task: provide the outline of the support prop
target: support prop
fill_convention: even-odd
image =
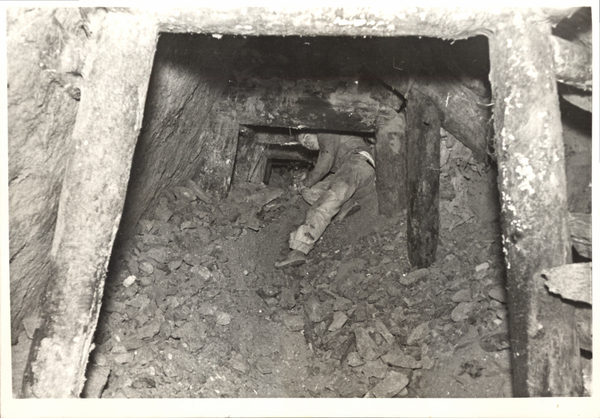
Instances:
[[[564,149],[555,73],[552,58],[551,28],[549,24],[532,24],[530,12],[514,10],[515,18],[501,24],[490,39],[491,82],[495,99],[494,120],[497,137],[496,151],[498,156],[499,186],[501,196],[503,240],[507,269],[507,285],[514,395],[518,397],[561,396],[577,396],[582,394],[583,385],[580,367],[574,308],[548,292],[538,271],[570,263],[571,243],[568,226]]]
[[[406,155],[408,204],[407,217],[407,240],[409,261],[414,266],[421,268],[429,267],[435,260],[439,233],[439,182],[440,160],[440,138],[441,116],[435,104],[423,96],[417,96],[410,101],[407,107],[407,150]]]
[[[79,397],[84,384],[84,375],[100,308],[107,266],[122,212],[134,149],[141,126],[146,94],[157,41],[157,29],[129,13],[110,13],[106,17],[102,40],[88,57],[84,70],[80,104],[72,138],[75,148],[66,170],[60,200],[52,251],[52,275],[48,284],[43,302],[43,324],[35,331],[23,383],[24,397],[49,398]]]

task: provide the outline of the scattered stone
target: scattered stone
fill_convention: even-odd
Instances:
[[[364,365],[356,368],[355,370],[363,373],[367,377],[374,377],[379,379],[383,379],[386,375],[388,368],[387,364],[386,364],[380,359],[372,361],[366,361]]]
[[[333,320],[331,324],[328,329],[328,330],[332,332],[341,329],[348,319],[348,316],[344,313],[340,311],[336,311],[333,316]]]
[[[230,364],[232,368],[240,372],[245,374],[248,370],[248,366],[244,359],[242,355],[238,353],[230,360]]]
[[[209,280],[212,276],[212,272],[206,267],[202,265],[195,265],[190,269],[190,273],[196,275],[200,276],[204,281]]]
[[[152,274],[154,271],[154,266],[150,263],[148,261],[144,261],[140,263],[139,264],[139,270],[140,270],[148,275]]]
[[[139,233],[142,234],[147,234],[151,231],[154,224],[154,221],[145,219],[141,219],[138,223],[136,227],[137,228],[139,228]]]
[[[150,377],[143,377],[137,379],[132,383],[132,387],[136,389],[143,389],[156,388],[156,380]]]
[[[166,247],[154,247],[156,248],[152,248],[145,253],[145,257],[151,258],[152,259],[158,262],[163,264],[167,262],[166,261],[168,257],[168,252]]]
[[[472,378],[477,378],[481,376],[484,368],[478,360],[474,360],[470,361],[463,362],[460,366],[460,370],[458,374],[460,376],[466,372]]]
[[[361,397],[365,395],[368,391],[368,387],[366,384],[356,380],[353,376],[341,375],[335,379],[332,385],[332,389],[336,391],[341,397],[346,397],[350,398]]]
[[[380,357],[383,361],[390,365],[405,368],[414,369],[418,369],[422,368],[422,363],[418,361],[414,358],[406,354],[401,350],[401,349],[397,348]]]
[[[196,198],[195,192],[188,188],[179,186],[174,188],[173,191],[175,195],[178,200],[182,200],[190,202],[194,201]]]
[[[381,353],[380,353],[376,343],[370,336],[368,332],[364,328],[358,327],[354,327],[354,331],[356,338],[356,345],[358,353],[363,359],[368,360],[375,360],[380,357]]]
[[[256,291],[256,292],[260,297],[264,299],[276,297],[280,292],[280,290],[276,287],[272,285],[266,285],[268,286],[263,286]]]
[[[313,294],[309,299],[304,305],[305,310],[310,320],[315,323],[321,322],[323,321],[332,314],[332,303],[321,303],[318,298]]]
[[[136,279],[137,279],[135,275],[129,275],[123,282],[123,286],[127,288],[128,287],[135,283]]]
[[[483,336],[479,341],[479,344],[484,351],[491,352],[499,351],[510,348],[510,344],[509,340],[508,333],[504,331],[503,331]]]
[[[26,334],[29,339],[33,339],[33,337],[35,330],[39,327],[41,323],[41,318],[35,314],[24,319],[23,320],[22,322],[25,329]]]
[[[499,319],[504,320],[507,318],[508,314],[507,310],[505,309],[499,309],[494,312]]]
[[[123,341],[123,345],[128,351],[133,350],[135,350],[145,345],[145,341],[144,343],[140,338],[132,337]]]
[[[168,222],[171,218],[173,214],[173,212],[167,208],[168,207],[162,205],[158,205],[155,210],[154,215],[155,219],[159,221]]]
[[[143,287],[149,286],[153,283],[152,276],[142,276],[139,281],[141,286],[145,286]]]
[[[198,308],[198,313],[203,316],[210,316],[215,314],[216,310],[216,308],[212,305],[208,303],[202,303]]]
[[[408,385],[409,381],[408,377],[402,373],[394,371],[390,371],[383,380],[372,389],[372,393],[378,398],[388,398],[392,397],[397,394]]]
[[[134,358],[134,354],[131,352],[125,352],[127,353],[122,353],[117,355],[113,358],[116,363],[121,364],[126,364],[132,362]]]
[[[488,295],[493,299],[503,303],[506,303],[506,290],[500,287],[493,287],[488,291]]]
[[[105,311],[110,313],[115,312],[123,312],[126,308],[126,307],[125,303],[117,301],[111,298],[106,301],[103,305],[103,307]]]
[[[475,267],[476,272],[481,272],[479,271],[487,270],[489,267],[489,263],[486,262],[479,265]]]
[[[400,283],[406,286],[412,285],[414,283],[425,278],[428,274],[428,270],[425,268],[421,269],[419,269],[407,274],[400,277]]]
[[[100,398],[105,387],[107,383],[111,370],[109,367],[104,367],[93,364],[89,364],[88,368],[86,372],[86,379],[84,387],[80,397],[85,398]]]
[[[151,338],[158,334],[159,333],[161,324],[160,323],[157,319],[156,319],[138,329],[138,337],[141,339]]]
[[[268,374],[272,373],[273,366],[272,362],[268,358],[262,357],[261,357],[256,361],[256,366],[259,372],[263,374]]]
[[[196,228],[196,223],[192,221],[185,221],[180,224],[180,228],[181,230],[194,229]]]
[[[334,302],[333,309],[335,311],[345,311],[351,309],[353,305],[353,302],[349,299],[342,297],[337,297]]]
[[[230,314],[222,312],[219,312],[217,315],[217,322],[216,320],[217,325],[223,326],[228,325],[230,324],[232,317]]]
[[[472,300],[471,291],[470,289],[462,289],[458,291],[451,297],[452,301],[457,303],[462,302],[468,302]]]
[[[389,283],[386,290],[389,295],[393,297],[398,297],[403,295],[406,291],[405,289],[399,286],[395,283]]]
[[[477,306],[477,302],[462,302],[455,307],[451,313],[452,320],[456,322],[460,322],[466,320],[473,311]]]
[[[347,359],[348,365],[351,367],[356,367],[361,366],[365,364],[365,362],[360,356],[357,352],[352,352],[348,354]]]
[[[291,309],[296,305],[296,301],[294,295],[294,293],[292,289],[288,287],[284,288],[283,288],[280,296],[279,303],[281,307],[282,308],[287,310]]]
[[[387,252],[391,252],[395,250],[397,248],[393,245],[389,244],[382,246],[382,251]]]
[[[170,271],[174,271],[178,269],[181,265],[183,261],[181,258],[180,258],[173,260],[168,263],[168,267]]]
[[[300,331],[304,329],[304,321],[302,316],[297,315],[293,315],[285,314],[287,315],[283,315],[283,322],[286,327],[289,331],[295,332]]]
[[[430,370],[434,367],[435,363],[435,359],[432,358],[426,355],[422,358],[421,362],[422,366],[423,369]]]
[[[407,344],[409,345],[413,345],[414,343],[419,341],[423,339],[430,333],[429,324],[430,321],[425,321],[427,322],[422,323],[413,330],[410,334],[407,339]]]
[[[489,304],[490,309],[497,310],[502,309],[506,309],[505,304],[494,299],[493,298],[490,302],[490,306]]]
[[[383,322],[379,319],[378,318],[375,322],[375,326],[377,330],[383,337],[389,345],[394,345],[396,341],[394,337],[390,332]]]

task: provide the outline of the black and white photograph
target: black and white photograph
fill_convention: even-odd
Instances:
[[[591,192],[599,156],[597,111],[598,5],[590,3],[454,4],[435,6],[407,3],[231,5],[227,3],[105,5],[82,1],[5,3],[1,10],[2,71],[0,209],[2,417],[207,416],[358,416],[597,417],[600,413],[598,374],[593,379],[593,300],[598,301],[592,265],[592,218],[599,213]]]

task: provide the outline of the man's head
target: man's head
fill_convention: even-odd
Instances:
[[[312,133],[300,133],[298,136],[298,142],[301,144],[306,148],[314,151],[318,151],[319,149],[319,145],[317,135]]]

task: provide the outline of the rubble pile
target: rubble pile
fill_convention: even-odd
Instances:
[[[253,184],[238,184],[224,201],[215,204],[190,182],[167,192],[151,216],[139,222],[136,235],[119,249],[110,271],[84,395],[90,397],[357,397],[510,396],[509,345],[499,237],[473,215],[463,223],[442,209],[442,227],[437,263],[426,269],[411,268],[406,255],[405,213],[392,218],[354,215],[331,225],[303,266],[274,270],[273,261],[287,250],[287,235],[301,222],[307,206],[292,187],[285,189]]]

